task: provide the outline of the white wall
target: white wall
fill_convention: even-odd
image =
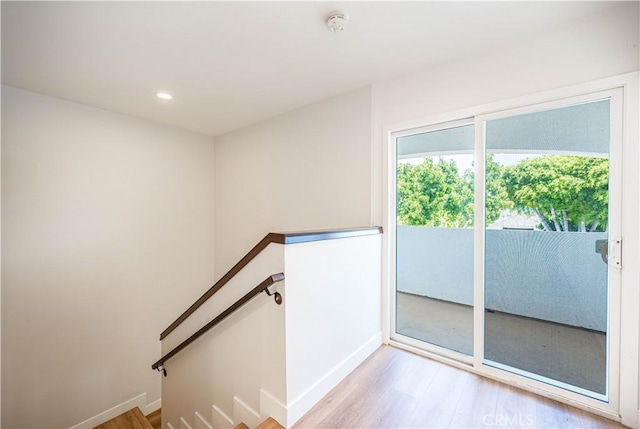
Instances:
[[[8,87],[2,87],[2,374],[2,427],[59,428],[71,426],[145,392],[148,404],[160,398],[161,376],[149,367],[160,355],[159,333],[199,294],[213,283],[213,228],[214,156],[212,139],[154,123]]]
[[[384,205],[382,201],[383,133],[383,128],[404,124],[418,124],[426,119],[463,109],[634,71],[639,70],[639,2],[628,3],[576,22],[519,40],[492,52],[480,52],[476,55],[428,69],[422,73],[391,81],[381,82],[373,85],[374,139],[374,197],[374,224],[381,224]]]
[[[370,87],[353,92],[293,111],[232,133],[216,138],[216,274],[219,278],[241,257],[268,232],[363,226],[369,226],[371,221],[371,101]]]
[[[381,286],[381,235],[368,236],[289,245],[285,245],[285,264],[286,286],[285,304],[286,316],[286,346],[288,426],[291,426],[381,344],[382,338],[380,318],[381,306],[380,290]]]

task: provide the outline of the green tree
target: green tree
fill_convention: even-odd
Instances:
[[[441,158],[436,160],[428,157],[420,165],[399,164],[397,174],[398,201],[397,208],[399,225],[416,225],[459,228],[472,227],[474,222],[474,174],[470,169],[461,174],[454,160],[446,161]],[[509,206],[507,199],[507,193],[502,182],[502,167],[489,156],[486,164],[487,188],[487,222],[491,223],[498,219],[503,208]]]
[[[514,207],[519,213],[536,215],[540,221],[542,229],[549,231],[587,231],[602,231],[606,229],[608,218],[608,159],[577,156],[552,155],[524,160],[517,164],[505,167],[503,177],[509,199],[513,201]]]
[[[485,159],[485,206],[486,226],[499,219],[503,210],[511,208],[513,205],[509,199],[503,178],[503,173],[504,167],[495,161],[493,154],[488,154]],[[465,179],[470,185],[469,185],[473,191],[474,175],[473,170],[467,170],[464,175]],[[473,212],[473,198],[469,201],[471,214]]]
[[[405,164],[399,164],[397,173],[398,193],[398,223],[404,225],[445,226],[450,227],[460,227],[467,226],[469,220],[465,212],[465,204],[469,197],[464,194],[469,192],[460,176],[455,162],[440,159],[436,162],[431,158],[425,158],[422,164],[417,165]]]

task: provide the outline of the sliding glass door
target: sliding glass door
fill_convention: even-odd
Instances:
[[[621,229],[621,145],[619,100],[612,91],[476,116],[469,119],[395,133],[395,278],[393,340],[470,364],[480,372],[529,383],[534,387],[607,404],[614,400],[618,381]]]
[[[474,126],[466,124],[440,129],[434,129],[398,138],[397,143],[397,229],[396,242],[397,254],[396,329],[399,334],[466,355],[471,355],[473,350],[473,247],[474,191],[473,156],[474,146]]]
[[[610,99],[589,102],[493,119],[484,121],[485,146],[484,317],[484,360],[489,365],[599,398],[607,398],[607,351],[609,279],[605,253],[610,242],[610,179]]]

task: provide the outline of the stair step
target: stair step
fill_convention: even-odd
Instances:
[[[267,419],[259,425],[256,429],[284,429],[284,427],[280,425],[277,421],[270,417]]]
[[[95,429],[154,429],[150,422],[143,414],[139,408],[136,407],[94,428]]]
[[[255,428],[257,429],[284,429],[284,427],[280,425],[277,421],[270,417]],[[249,429],[249,427],[245,424],[241,422],[242,423],[240,423],[233,428],[235,429]]]
[[[159,409],[147,415],[146,417],[154,429],[161,429],[161,409]]]

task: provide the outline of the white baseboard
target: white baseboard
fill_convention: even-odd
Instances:
[[[234,421],[228,416],[219,408],[215,404],[212,407],[212,423],[216,428],[223,429],[229,429],[234,427]]]
[[[179,429],[192,429],[190,425],[188,423],[183,417],[180,417],[179,422]]]
[[[141,411],[145,412],[147,408],[146,393],[143,393],[129,400],[115,406],[71,427],[71,429],[91,429],[108,421],[136,407],[140,408]],[[150,405],[154,404],[160,401],[155,401]]]
[[[213,429],[211,425],[207,422],[205,418],[196,411],[195,414],[195,420],[194,429]]]
[[[237,424],[242,423],[246,424],[250,428],[255,428],[261,423],[259,414],[247,404],[235,395],[233,399],[234,401],[233,409],[234,416],[234,420]]]
[[[260,420],[263,421],[270,417],[277,421],[282,426],[286,427],[287,417],[287,407],[270,393],[264,389],[260,389]]]
[[[353,353],[337,365],[322,378],[287,405],[287,416],[285,424],[279,421],[284,427],[290,427],[308,411],[348,375],[361,363],[377,349],[382,345],[382,332],[378,332]]]
[[[157,399],[157,400],[150,403],[145,406],[145,408],[141,408],[141,410],[145,416],[150,414],[155,411],[156,411],[161,408],[161,399]]]

